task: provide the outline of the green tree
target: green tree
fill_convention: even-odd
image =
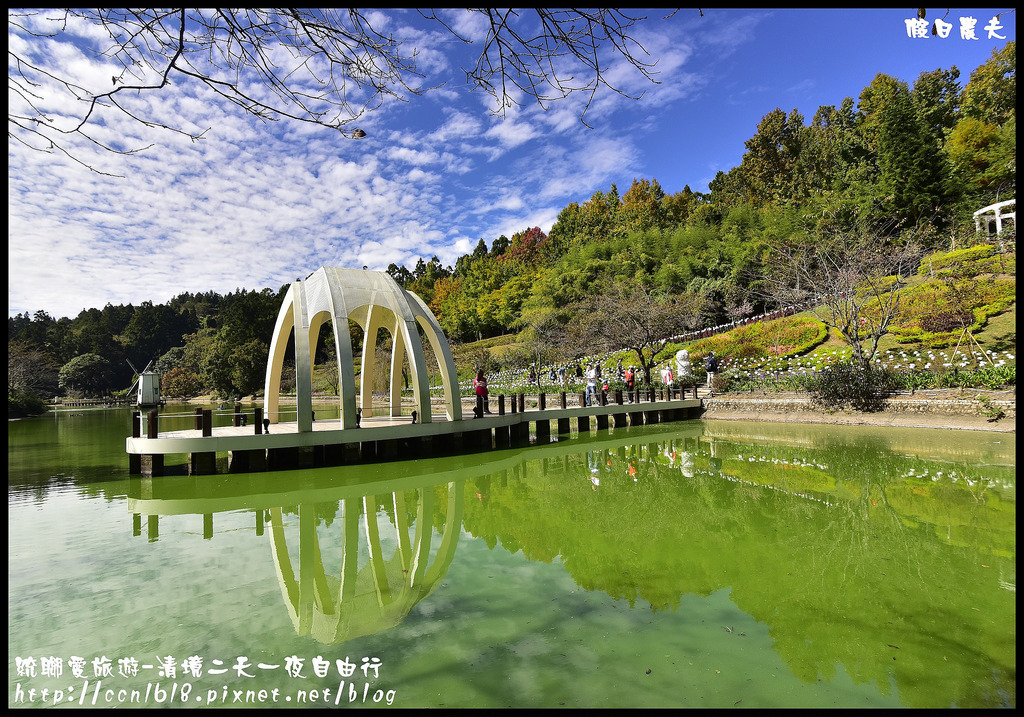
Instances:
[[[260,290],[239,290],[225,297],[224,305],[218,317],[220,325],[219,335],[228,345],[229,351],[254,340],[270,342],[281,304],[281,298],[269,288]]]
[[[545,248],[547,252],[546,259],[555,260],[564,254],[566,250],[574,244],[584,241],[587,235],[585,213],[580,204],[576,202],[572,202],[561,210],[551,228]]]
[[[502,235],[493,241],[490,251],[490,256],[493,258],[497,258],[504,255],[511,243],[509,239],[504,235]]]
[[[946,175],[939,146],[922,122],[906,83],[898,82],[886,88],[892,92],[874,98],[877,104],[872,111],[873,133],[878,170],[879,215],[896,217],[914,224],[935,218],[947,197],[945,182]]]
[[[1007,132],[994,124],[971,116],[964,116],[949,135],[945,148],[952,174],[956,181],[971,189],[980,190],[1012,179],[1015,175],[1015,136],[1012,130],[1016,124],[1012,121],[1004,126],[1012,129]]]
[[[109,392],[111,388],[111,378],[112,374],[110,362],[103,357],[96,354],[88,353],[76,357],[60,368],[58,381],[61,388],[67,391],[92,396],[96,396]]]
[[[1015,42],[1006,42],[1004,47],[993,50],[991,58],[972,72],[968,83],[963,92],[962,107],[963,113],[967,116],[1000,125],[1015,118]]]
[[[756,135],[745,143],[747,150],[741,163],[743,179],[749,191],[751,200],[757,205],[782,201],[795,201],[805,195],[805,189],[797,170],[805,133],[803,117],[795,108],[788,114],[777,108],[762,118],[758,125]]]
[[[472,254],[473,260],[486,258],[488,255],[488,249],[485,240],[481,238],[475,248]]]
[[[267,344],[256,338],[232,350],[228,360],[232,387],[237,394],[243,396],[256,394],[263,386],[265,378],[269,349]]]
[[[745,175],[745,168],[742,164],[725,172],[719,170],[716,175],[709,183],[710,201],[697,207],[691,216],[690,222],[702,224],[717,224],[728,209],[736,205],[752,201],[751,193]]]
[[[215,329],[207,328],[185,336],[184,352],[179,366],[198,375],[202,382],[204,392],[216,393],[225,396],[231,395],[233,391],[227,352],[223,341],[219,339]]]
[[[955,66],[948,70],[937,69],[929,72],[922,72],[914,84],[911,94],[923,133],[930,137],[937,146],[941,146],[946,136],[956,124],[961,104],[962,92],[959,82],[960,71]]]
[[[425,262],[422,258],[418,260],[413,275],[413,281],[405,288],[417,294],[426,304],[431,305],[433,298],[435,282],[439,279],[447,277],[452,275],[452,270],[443,266],[437,256],[433,256],[429,262]]]
[[[180,345],[184,334],[196,328],[189,325],[185,316],[180,315],[168,304],[154,304],[150,301],[144,301],[135,310],[121,333],[115,337],[124,348],[127,358],[141,369],[150,361],[154,360],[174,346]]]
[[[398,284],[404,288],[413,280],[413,275],[408,269],[403,266],[399,266],[394,263],[390,263],[386,271]]]

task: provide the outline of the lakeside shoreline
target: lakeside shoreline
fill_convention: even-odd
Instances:
[[[870,413],[850,411],[829,412],[814,408],[807,394],[728,393],[712,396],[702,395],[706,405],[700,420],[755,421],[782,423],[805,423],[930,428],[1015,433],[1015,388],[999,391],[972,389],[929,390],[895,395],[886,400],[886,409]],[[206,405],[224,403],[210,395],[188,399],[171,399],[175,402]],[[314,404],[338,402],[337,397],[318,396],[313,399]],[[283,405],[295,401],[282,396]],[[245,401],[262,404],[262,398]],[[996,419],[995,412],[1003,413]]]
[[[896,395],[886,400],[886,409],[876,412],[837,411],[829,412],[814,408],[806,394],[743,394],[729,393],[705,398],[705,411],[701,418],[705,420],[758,421],[781,423],[813,423],[835,425],[854,425],[929,428],[1015,433],[1015,389],[995,391],[950,389],[926,391]],[[1004,414],[996,419],[995,412]]]

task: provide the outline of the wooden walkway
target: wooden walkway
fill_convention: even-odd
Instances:
[[[256,433],[256,425],[208,428],[208,436],[197,428],[157,432],[154,438],[140,434],[126,439],[130,473],[153,476],[163,475],[165,455],[187,455],[189,474],[211,474],[224,471],[224,461],[217,461],[218,454],[227,457],[227,472],[248,472],[415,458],[433,454],[469,452],[485,449],[527,446],[532,442],[549,443],[552,436],[622,427],[697,418],[702,411],[702,401],[696,397],[654,400],[649,400],[590,406],[532,408],[521,411],[487,414],[451,421],[443,414],[433,414],[430,421],[413,423],[411,415],[362,417],[358,428],[343,429],[338,418],[312,422],[312,430],[299,432],[296,422],[282,422],[269,425],[269,433]],[[193,417],[178,416],[186,421]]]

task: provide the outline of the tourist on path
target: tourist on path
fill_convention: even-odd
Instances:
[[[714,351],[710,351],[705,360],[705,368],[707,376],[707,380],[708,396],[713,396],[713,379],[718,370],[718,364],[715,356]]]

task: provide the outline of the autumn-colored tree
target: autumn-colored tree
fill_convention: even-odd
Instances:
[[[643,232],[653,229],[661,229],[666,227],[668,219],[665,203],[665,194],[657,180],[634,179],[629,190],[622,196],[617,215],[616,231],[621,234],[630,234]]]
[[[161,376],[161,391],[163,395],[170,397],[190,398],[201,394],[203,387],[202,381],[196,373],[176,366]]]
[[[503,255],[504,260],[517,261],[529,265],[535,264],[541,257],[541,246],[548,236],[538,227],[532,228],[516,233],[512,236],[510,245]]]

